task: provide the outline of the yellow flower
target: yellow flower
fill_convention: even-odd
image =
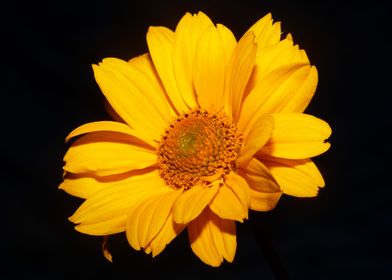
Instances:
[[[242,222],[248,218],[248,210],[267,211],[274,208],[282,193],[300,197],[316,196],[319,188],[324,186],[323,178],[311,158],[325,152],[331,145],[326,142],[332,131],[327,123],[303,112],[309,103],[316,89],[318,77],[316,68],[311,65],[305,52],[295,45],[290,34],[281,40],[280,22],[273,23],[270,13],[252,26],[238,42],[230,30],[221,24],[214,25],[206,15],[200,12],[194,15],[187,13],[179,22],[174,32],[164,27],[150,27],[147,34],[149,53],[126,61],[114,58],[106,58],[98,65],[93,65],[96,80],[116,115],[116,121],[104,121],[85,124],[71,132],[67,139],[85,134],[73,143],[64,157],[66,176],[60,188],[72,195],[86,199],[70,219],[81,233],[104,236],[125,231],[128,241],[133,248],[156,256],[186,227],[192,251],[204,262],[212,266],[219,266],[223,260],[233,261],[236,249],[236,221]]]

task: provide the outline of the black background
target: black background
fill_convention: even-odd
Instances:
[[[2,46],[2,76],[1,181],[2,229],[1,252],[3,257],[0,279],[132,279],[158,277],[176,279],[340,279],[387,279],[392,266],[391,250],[392,222],[391,199],[392,189],[389,171],[391,154],[389,133],[391,128],[390,107],[391,81],[390,74],[391,56],[389,39],[388,18],[392,13],[386,2],[370,1],[208,1],[20,1],[1,6]],[[115,263],[108,263],[100,254],[101,238],[84,235],[73,230],[73,226],[67,219],[82,201],[56,189],[61,180],[62,158],[66,150],[64,138],[72,129],[87,122],[109,119],[103,107],[103,97],[93,78],[91,65],[108,56],[128,59],[147,51],[145,35],[149,25],[161,25],[173,28],[186,11],[195,12],[204,11],[216,22],[225,24],[239,38],[248,27],[268,12],[272,12],[274,19],[282,22],[284,32],[291,32],[296,43],[306,50],[311,61],[318,68],[320,81],[316,95],[307,111],[329,122],[333,129],[331,151],[315,159],[328,184],[315,199],[303,199],[284,196],[274,211],[265,213],[250,213],[250,220],[237,226],[237,256],[232,264],[225,263],[218,269],[205,266],[192,253],[185,233],[176,239],[156,258],[134,250],[128,245],[124,234],[115,235],[109,240]]]

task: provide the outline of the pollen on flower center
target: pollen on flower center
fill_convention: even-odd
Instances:
[[[222,175],[237,169],[236,162],[242,142],[242,137],[238,131],[237,126],[231,122],[227,116],[223,113],[212,113],[197,109],[182,115],[175,120],[165,132],[159,147],[158,152],[160,175],[170,187],[188,189],[197,184],[208,185],[210,181],[218,179]]]

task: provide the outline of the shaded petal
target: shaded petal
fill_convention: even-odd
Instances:
[[[122,173],[132,170],[145,168],[156,164],[157,158],[155,151],[148,149],[139,145],[141,143],[136,143],[134,138],[125,134],[110,132],[94,132],[83,136],[71,145],[64,157],[65,164],[63,170],[73,173],[87,173],[91,172],[99,176],[103,176]]]
[[[297,64],[293,64],[280,67],[269,74],[261,81],[257,83],[255,87],[245,99],[242,108],[241,115],[239,121],[239,127],[248,127],[254,123],[258,117],[264,114],[276,113],[281,111],[290,101],[302,86],[308,75],[311,68],[309,65]]]
[[[200,107],[220,111],[223,107],[224,90],[226,63],[228,59],[224,50],[224,43],[221,37],[221,35],[217,28],[212,26],[200,37],[197,46],[194,65],[193,80],[197,95]]]
[[[232,172],[224,176],[224,180],[226,185],[232,189],[232,190],[236,195],[241,203],[243,208],[246,213],[245,219],[246,218],[248,218],[249,198],[250,200],[249,193],[249,187],[247,182],[244,178],[237,174]]]
[[[243,95],[254,65],[255,59],[256,58],[257,44],[254,42],[255,36],[253,32],[248,32],[240,39],[233,52],[227,67],[225,86],[225,111],[228,116],[233,116],[234,120],[238,119],[239,114],[242,102]]]
[[[93,65],[94,74],[97,82],[108,101],[121,118],[141,135],[145,135],[142,139],[160,140],[161,134],[167,126],[167,122],[159,112],[158,104],[153,104],[156,98],[149,98],[149,94],[145,92],[150,89],[144,85],[148,82],[148,79],[142,79],[142,75],[136,75],[140,81],[127,73],[137,73],[134,69],[131,64],[121,60],[112,58],[103,60],[99,66]]]
[[[104,236],[102,245],[101,250],[102,248],[102,252],[104,256],[109,262],[113,262],[112,256],[109,250],[108,241],[108,237],[110,236]]]
[[[188,227],[188,235],[193,252],[206,264],[216,267],[222,263],[223,258],[230,262],[232,262],[234,258],[236,249],[236,234],[235,223],[234,221],[221,219],[210,210],[206,208],[199,217],[190,223]]]
[[[150,243],[148,246],[152,252],[152,256],[154,257],[161,253],[163,251],[167,244],[168,244],[187,226],[183,224],[178,224],[173,221],[172,211],[167,218],[166,222],[165,223],[160,231],[157,235]]]
[[[298,197],[312,197],[317,196],[319,187],[324,187],[325,183],[316,165],[309,159],[293,160],[269,157],[262,158],[262,160],[270,170],[272,174],[280,186],[284,193],[290,195]]]
[[[311,115],[296,113],[281,113],[273,115],[275,126],[272,136],[266,145],[259,152],[277,157],[292,159],[300,159],[313,157],[323,153],[329,149],[331,143],[325,142],[331,135],[331,127],[324,121]]]
[[[266,166],[260,161],[255,158],[252,158],[248,165],[242,170],[243,176],[249,184],[250,190],[250,209],[258,211],[268,211],[273,209],[276,205],[281,196],[282,192],[278,184]]]
[[[127,238],[130,244],[134,249],[138,250],[147,246],[150,242],[159,232],[165,224],[170,213],[175,200],[179,197],[183,191],[182,189],[178,190],[167,188],[165,192],[153,196],[141,201],[134,207],[133,207],[129,213],[126,225],[126,232]]]
[[[261,115],[253,124],[252,126],[246,127],[245,129],[239,128],[243,131],[244,141],[242,147],[240,151],[238,162],[240,166],[246,166],[256,152],[260,150],[268,141],[273,133],[274,127],[274,118],[270,115]]]
[[[159,176],[158,171],[155,171],[140,175],[133,176],[127,180],[111,185],[95,194],[86,200],[69,219],[74,223],[92,224],[104,222],[128,214],[131,209],[140,201],[154,195],[166,192],[168,188],[163,180]]]
[[[163,27],[150,27],[147,34],[147,41],[151,57],[158,74],[175,109],[179,113],[187,112],[190,108],[187,105],[177,85],[174,72],[173,64],[173,60],[174,44],[175,38],[174,34],[170,29]]]
[[[242,204],[239,199],[230,187],[223,185],[219,189],[216,195],[210,203],[209,206],[211,210],[221,218],[224,219],[236,220],[242,222],[244,218],[247,218],[248,214],[247,209],[244,209]]]
[[[180,224],[184,224],[188,223],[197,217],[210,202],[217,192],[219,187],[219,184],[213,184],[208,187],[196,185],[185,191],[177,200],[174,205],[173,210],[173,218],[175,222]]]
[[[195,61],[195,54],[198,49],[198,43],[199,39],[209,28],[214,26],[211,20],[204,13],[200,12],[197,14],[192,15],[187,12],[177,25],[175,32],[175,35],[173,57],[173,65],[174,73],[178,88],[189,108],[194,108],[197,106],[196,95],[194,91],[192,80],[194,70],[194,62],[197,62],[197,58]]]

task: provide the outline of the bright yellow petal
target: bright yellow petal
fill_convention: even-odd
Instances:
[[[65,162],[64,170],[73,173],[87,173],[91,172],[99,176],[104,176],[122,173],[137,169],[142,169],[156,164],[157,158],[155,151],[139,146],[133,137],[124,134],[109,132],[94,132],[83,136],[73,143],[63,158]]]
[[[262,159],[267,166],[285,194],[286,194],[298,197],[312,197],[317,195],[319,187],[323,187],[325,183],[318,169],[311,159],[294,160],[277,158],[267,157]]]
[[[179,197],[183,191],[182,189],[178,190],[175,190],[168,187],[165,192],[140,201],[136,206],[132,208],[128,215],[128,219],[126,225],[126,232],[127,238],[131,246],[137,250],[147,247],[150,242],[159,232],[165,224],[170,213],[175,200]]]
[[[185,191],[177,200],[174,205],[173,210],[173,218],[175,222],[180,224],[184,224],[188,223],[197,217],[210,202],[217,192],[219,187],[218,184],[213,184],[208,187],[196,185]]]
[[[325,142],[331,136],[331,127],[324,121],[311,115],[296,113],[281,113],[273,115],[275,126],[272,136],[267,144],[259,152],[277,157],[292,159],[300,159],[313,157],[323,153],[329,149],[331,143]]]
[[[241,38],[233,52],[226,71],[225,90],[225,111],[228,116],[233,116],[234,121],[238,119],[239,114],[245,89],[252,71],[256,57],[257,45],[255,42],[255,36],[252,32],[248,32]]]
[[[98,122],[93,122],[85,124],[75,129],[66,137],[66,142],[72,138],[86,133],[103,131],[112,132],[116,132],[126,134],[137,138],[142,140],[151,145],[156,146],[156,142],[150,141],[150,139],[142,139],[143,135],[140,135],[133,129],[126,124],[118,122],[108,121],[96,121]]]
[[[236,249],[236,234],[235,223],[234,221],[221,219],[210,210],[207,207],[200,216],[189,224],[188,229],[188,234],[193,252],[206,264],[216,267],[222,263],[223,258],[230,262],[232,262],[234,258]]]
[[[132,208],[140,201],[154,195],[166,192],[168,188],[164,181],[159,176],[158,171],[155,171],[140,175],[136,175],[124,181],[108,186],[87,199],[69,219],[74,223],[93,224],[107,221],[123,215],[127,215]]]
[[[261,81],[258,82],[255,87],[244,100],[239,121],[239,127],[249,127],[259,117],[264,114],[276,113],[281,111],[296,95],[306,80],[311,68],[309,65],[299,64],[294,64],[287,66],[283,66],[275,70],[268,75]]]
[[[224,86],[226,65],[227,59],[224,51],[224,43],[217,28],[213,26],[207,29],[198,41],[194,65],[194,70],[193,74],[194,86],[196,90],[199,103],[202,108],[219,111],[223,108]]]
[[[150,247],[152,254],[153,258],[159,254],[163,251],[167,244],[168,244],[187,226],[183,224],[178,224],[174,222],[173,218],[172,213],[170,213],[164,225],[160,231],[157,235],[151,242],[148,246]]]
[[[210,27],[214,26],[211,20],[204,13],[200,12],[197,14],[191,15],[190,13],[186,13],[184,17],[180,21],[177,26],[175,31],[175,35],[173,57],[173,61],[174,73],[178,88],[189,108],[195,108],[197,104],[196,97],[192,81],[194,70],[195,55],[198,49],[198,43],[199,39],[205,32]]]
[[[264,48],[275,44],[279,42],[280,41],[281,31],[280,26],[280,22],[277,22],[273,24],[273,21],[270,13],[268,13],[268,14],[255,23],[254,25],[249,28],[248,32],[252,32],[256,35],[255,41],[257,42],[259,50]]]
[[[242,170],[243,176],[249,184],[250,190],[250,209],[258,211],[268,211],[273,209],[277,203],[281,196],[282,192],[278,184],[266,166],[260,161],[255,158],[252,158],[248,165]]]
[[[150,89],[143,85],[148,82],[148,79],[141,79],[142,75],[138,77],[139,81],[129,76],[128,72],[132,73],[134,69],[131,64],[121,60],[112,58],[113,59],[105,59],[99,66],[93,65],[95,78],[103,93],[111,105],[120,116],[126,122],[141,135],[145,135],[142,139],[160,140],[162,133],[167,126],[167,122],[159,112],[159,108],[157,104],[154,105],[152,101],[154,98],[149,99],[146,91]]]
[[[239,156],[238,162],[240,166],[246,166],[256,152],[260,150],[268,141],[273,133],[274,127],[274,118],[270,115],[261,115],[254,123],[252,126],[246,127],[243,131],[240,126],[240,128],[243,132],[244,138],[245,138]]]
[[[247,218],[248,214],[248,209],[244,209],[239,199],[230,187],[223,185],[219,189],[216,195],[210,203],[209,206],[211,210],[221,218],[224,219],[236,220],[242,223],[244,218]]]
[[[191,108],[187,104],[178,88],[174,72],[173,63],[173,56],[175,40],[174,32],[164,27],[150,27],[147,34],[147,41],[151,57],[158,74],[173,105],[177,112],[181,113],[186,112]]]

